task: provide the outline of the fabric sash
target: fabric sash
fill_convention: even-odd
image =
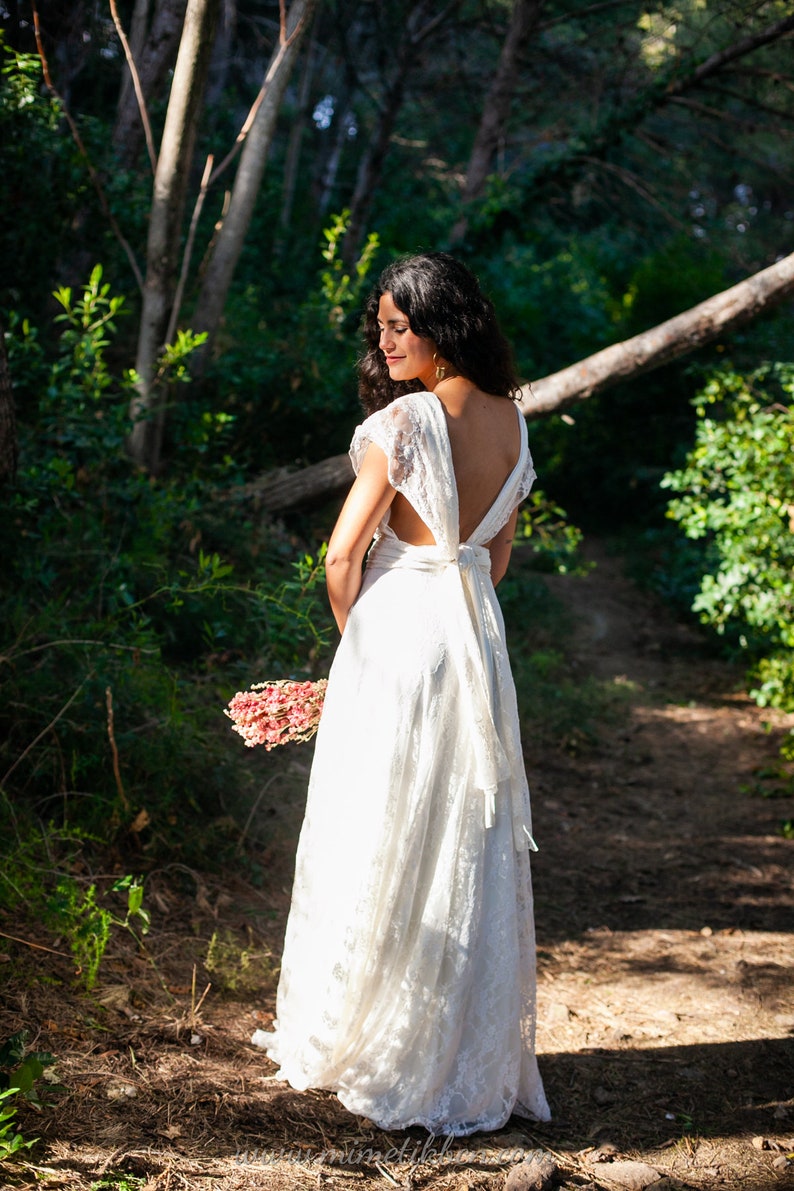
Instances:
[[[495,701],[494,683],[498,676],[491,640],[500,638],[501,629],[493,613],[490,553],[485,546],[463,543],[454,554],[439,545],[417,546],[403,542],[387,530],[376,537],[367,561],[367,570],[409,569],[437,573],[448,594],[445,607],[457,630],[452,637],[460,643],[450,660],[456,669],[461,686],[469,695],[460,708],[474,751],[475,780],[484,797],[485,828],[491,828],[495,822],[496,798],[500,782],[509,781],[512,793],[511,814],[515,848],[537,850],[529,828],[523,783],[513,772],[494,713]]]

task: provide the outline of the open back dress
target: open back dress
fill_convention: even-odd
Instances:
[[[310,780],[277,997],[277,1015],[266,1049],[292,1087],[332,1089],[345,1107],[389,1131],[419,1124],[435,1134],[463,1135],[502,1127],[512,1112],[546,1121],[549,1111],[535,1057],[535,948],[529,853],[534,849],[514,687],[486,544],[501,530],[535,479],[522,414],[520,458],[483,521],[465,542],[459,542],[458,498],[445,412],[436,395],[422,391],[401,397],[357,427],[350,451],[356,471],[371,443],[385,451],[391,485],[405,496],[434,535],[435,546],[412,546],[397,539],[384,516],[369,553],[363,581],[331,669]]]

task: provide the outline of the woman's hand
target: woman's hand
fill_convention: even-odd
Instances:
[[[376,444],[370,444],[363,459],[358,475],[343,506],[330,539],[325,561],[327,590],[334,617],[341,633],[344,629],[350,609],[358,595],[362,580],[362,564],[376,528],[394,499],[395,491],[388,480],[388,465],[385,453]]]

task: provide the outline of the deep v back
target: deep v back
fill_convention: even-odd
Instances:
[[[460,544],[459,500],[447,419],[442,403],[432,392],[406,394],[371,416],[356,430],[350,455],[357,471],[369,443],[377,444],[386,453],[390,483],[407,501],[430,532],[436,544],[447,553],[456,554]],[[465,539],[468,544],[483,545],[491,540],[506,523],[515,507],[527,494],[535,477],[528,446],[525,420],[516,406],[520,432],[520,446],[518,460],[486,513]],[[394,535],[387,512],[379,531]]]
[[[502,492],[508,485],[521,461],[522,453],[521,427],[517,425],[510,428],[512,432],[509,450],[499,450],[498,443],[489,469],[483,474],[479,466],[485,447],[478,460],[476,449],[472,452],[472,440],[476,443],[483,440],[490,430],[494,420],[489,414],[483,419],[485,426],[475,424],[458,436],[454,433],[456,416],[441,402],[446,425],[451,469],[453,473],[458,500],[458,524],[460,541],[467,541],[475,535],[492,508],[499,502]],[[523,418],[517,407],[511,402],[518,420],[523,424]],[[497,488],[492,477],[498,472],[502,474]],[[462,476],[468,475],[467,490],[462,489]],[[503,463],[504,457],[509,454],[513,463]],[[488,401],[504,401],[504,398],[489,398]],[[462,512],[467,506],[467,516]],[[515,437],[517,431],[518,443]]]

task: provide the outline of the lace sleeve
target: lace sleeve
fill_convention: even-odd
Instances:
[[[531,455],[528,450],[525,464],[518,482],[518,489],[516,503],[520,504],[528,495],[536,478],[536,474]]]
[[[387,456],[389,481],[396,490],[404,489],[413,476],[417,460],[421,428],[416,411],[411,404],[403,399],[398,399],[390,405],[367,418],[355,431],[350,449],[350,456],[355,472],[358,473],[368,446],[373,443],[381,448]]]

